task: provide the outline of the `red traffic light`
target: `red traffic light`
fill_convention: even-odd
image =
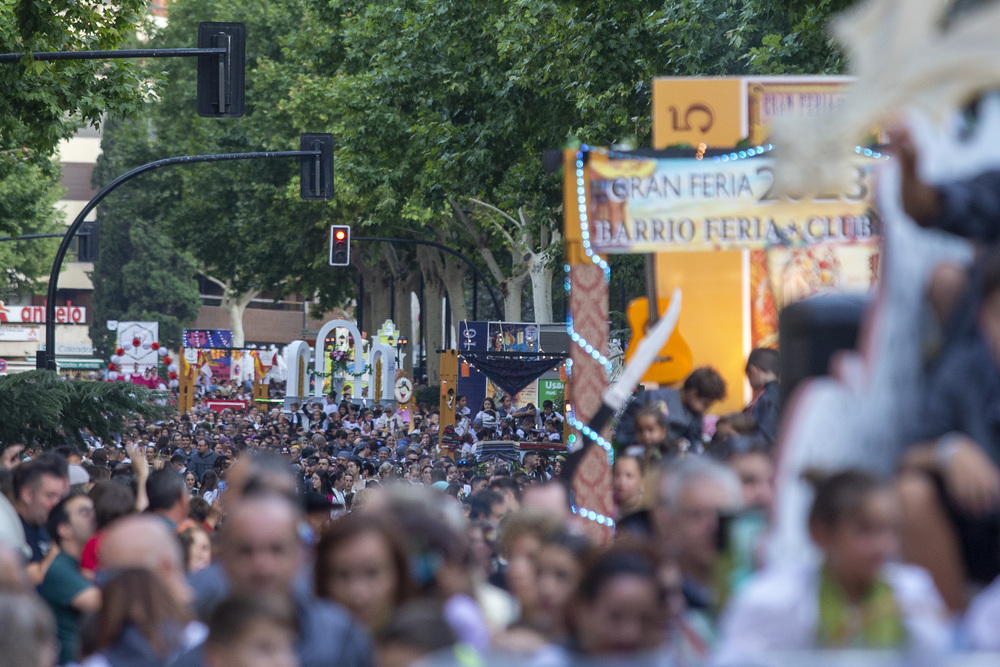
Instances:
[[[332,266],[350,266],[350,255],[351,233],[350,226],[346,225],[332,225],[330,231],[330,249],[329,264]]]

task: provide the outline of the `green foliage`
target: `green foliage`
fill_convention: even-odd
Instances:
[[[133,184],[126,184],[108,196],[98,210],[98,223],[101,230],[100,252],[91,275],[94,287],[90,336],[99,354],[106,357],[111,354],[115,343],[114,334],[105,327],[106,320],[159,322],[160,341],[175,349],[179,347],[182,327],[197,318],[201,303],[195,276],[197,266],[189,254],[176,251],[161,229],[164,217],[176,198],[173,187],[178,175],[169,171],[155,171],[142,176]],[[154,149],[148,121],[110,120],[106,126],[102,152],[94,172],[95,186],[101,187],[138,165],[152,160]]]
[[[136,114],[150,83],[138,65],[121,61],[32,61],[28,56],[19,63],[0,64],[0,235],[53,232],[59,228],[60,215],[52,208],[60,193],[56,148],[61,140],[68,138],[83,124],[99,125],[104,118]],[[112,3],[72,0],[0,0],[0,53],[44,51],[119,49],[147,10],[147,0],[117,0]],[[0,294],[34,290],[34,281],[51,263],[56,243],[44,241],[27,241],[19,243],[0,242]]]
[[[56,446],[68,443],[82,444],[81,430],[86,429],[107,442],[113,433],[122,431],[125,419],[140,416],[149,419],[161,418],[166,413],[165,408],[152,402],[156,394],[143,387],[126,382],[64,381],[54,371],[37,370],[0,377],[0,444],[39,444],[45,446]]]
[[[659,74],[692,76],[810,74],[838,74],[843,72],[845,62],[826,36],[825,25],[831,15],[854,4],[854,0],[790,0],[778,3],[767,0],[680,0],[658,12],[656,20],[663,30],[664,42],[662,49],[665,65]]]
[[[330,204],[303,201],[299,198],[298,160],[273,159],[215,163],[173,168],[158,181],[169,195],[157,216],[157,229],[164,231],[175,247],[190,253],[199,270],[226,283],[234,294],[273,289],[283,292],[313,288],[344,296],[343,281],[325,267]],[[152,105],[150,132],[156,138],[149,146],[155,158],[178,155],[298,149],[300,132],[328,130],[323,124],[306,127],[295,124],[282,107],[292,80],[268,78],[271,63],[280,63],[288,58],[283,47],[291,34],[300,39],[304,24],[301,2],[294,0],[250,0],[239,4],[217,0],[179,0],[171,5],[169,25],[152,39],[153,46],[172,47],[187,46],[200,21],[238,21],[247,24],[246,83],[247,114],[241,119],[208,119],[195,116],[196,64],[192,59],[173,59],[163,63],[165,82],[159,103]],[[133,164],[147,157],[141,145],[123,146],[122,158]]]
[[[0,181],[26,175],[18,169],[31,164],[47,176],[50,184],[57,174],[50,162],[60,141],[69,137],[84,123],[99,125],[103,117],[133,114],[138,110],[147,85],[138,66],[117,61],[106,63],[98,61],[33,61],[27,56],[21,63],[0,65]],[[78,2],[74,0],[6,0],[0,3],[0,52],[113,49],[120,47],[147,7],[145,0],[119,0],[114,3]],[[0,220],[0,231],[16,233],[27,217],[7,217],[12,211],[5,211]]]

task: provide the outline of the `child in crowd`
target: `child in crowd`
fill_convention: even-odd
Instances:
[[[822,556],[822,563],[793,570],[767,570],[748,583],[735,598],[722,621],[722,640],[714,661],[720,665],[766,665],[768,656],[778,652],[849,648],[904,651],[925,657],[946,651],[950,637],[945,608],[928,574],[922,569],[890,562],[898,548],[900,509],[894,490],[866,473],[850,470],[815,480],[816,494],[809,516],[809,531]]]
[[[637,456],[623,455],[616,458],[613,467],[613,496],[617,509],[617,515],[619,519],[637,512],[641,508],[645,486],[644,482],[645,468],[643,460]]]

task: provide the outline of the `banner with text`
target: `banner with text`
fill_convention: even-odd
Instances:
[[[589,238],[594,250],[601,253],[638,253],[772,247],[776,246],[803,247],[819,244],[870,244],[877,240],[879,225],[872,202],[874,160],[857,161],[855,181],[849,193],[799,201],[772,196],[774,161],[766,157],[725,161],[686,159],[613,159],[591,152],[589,162],[590,181]]]

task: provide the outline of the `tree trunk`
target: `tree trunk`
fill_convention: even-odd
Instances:
[[[537,255],[532,258],[530,275],[531,281],[535,321],[539,323],[553,323],[552,281],[553,277],[553,271],[548,265],[547,258],[543,255]]]
[[[246,310],[250,302],[259,294],[259,290],[254,290],[240,294],[233,295],[227,290],[222,299],[222,308],[228,313],[230,320],[233,333],[233,348],[243,348],[245,344],[244,315]]]
[[[456,337],[459,327],[459,323],[468,319],[467,313],[465,289],[465,280],[466,268],[464,263],[460,260],[450,256],[442,257],[444,269],[443,280],[450,299],[452,322],[447,325],[452,326]]]
[[[377,268],[371,280],[371,288],[366,277],[366,289],[371,296],[371,329],[368,330],[370,338],[374,338],[385,321],[390,318],[391,308],[391,298],[390,294],[391,284],[390,277],[386,271]]]
[[[529,275],[526,271],[508,278],[503,282],[502,287],[505,293],[504,298],[505,316],[505,320],[509,322],[518,322],[522,321],[522,295],[524,286],[528,279]]]
[[[427,363],[428,386],[433,387],[440,385],[440,358],[437,350],[442,347],[442,314],[445,286],[441,276],[442,268],[439,252],[427,247],[418,246],[417,253],[421,272],[424,277],[424,310],[420,314],[426,333],[424,347]]]
[[[228,315],[232,332],[232,347],[237,348],[245,347],[244,314],[250,302],[260,294],[260,290],[252,290],[242,293],[234,293],[230,288],[228,283],[208,275],[203,274],[209,280],[222,288],[221,307]]]
[[[395,317],[394,321],[402,336],[408,340],[407,345],[402,349],[401,356],[403,368],[412,375],[413,371],[413,351],[418,341],[419,331],[414,332],[413,321],[411,314],[411,304],[412,294],[419,289],[419,276],[415,273],[411,273],[404,277],[397,277],[395,283]]]

